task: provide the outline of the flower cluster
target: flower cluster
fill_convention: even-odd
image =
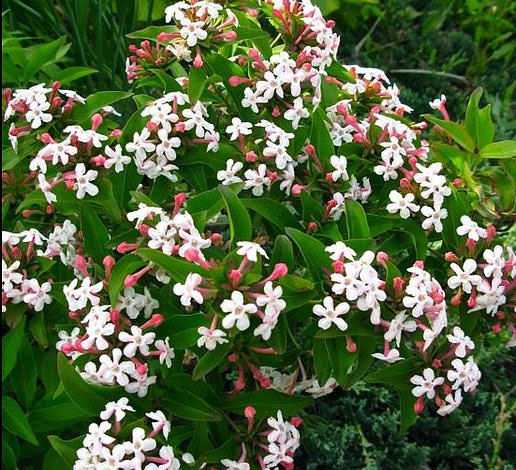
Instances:
[[[176,457],[177,451],[169,444],[160,445],[158,440],[162,437],[167,442],[171,428],[170,422],[162,411],[147,412],[145,416],[150,432],[140,426],[132,428],[131,433],[125,440],[120,438],[124,434],[126,417],[135,412],[128,399],[124,397],[115,402],[109,402],[100,414],[100,422],[90,424],[81,448],[77,450],[77,459],[74,464],[73,470],[114,469],[173,470],[178,470],[182,462]],[[194,462],[192,455],[185,452],[180,459],[185,463],[190,464]]]

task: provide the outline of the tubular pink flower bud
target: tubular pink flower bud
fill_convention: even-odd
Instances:
[[[459,260],[455,253],[451,252],[447,252],[444,257],[445,260],[449,262],[456,262]]]
[[[180,36],[179,35],[178,33],[172,33],[162,32],[157,35],[157,40],[161,42],[170,41]],[[134,50],[130,52],[135,52]]]
[[[269,280],[273,281],[279,278],[283,277],[288,274],[288,268],[286,264],[282,263],[279,263],[275,264],[274,269],[272,273],[269,277]]]
[[[350,336],[346,336],[346,347],[347,351],[351,353],[355,353],[357,349],[357,345],[356,344]]]
[[[106,160],[104,156],[103,155],[99,155],[90,159],[90,163],[96,166],[96,167],[100,167],[104,166]]]
[[[307,224],[307,229],[311,231],[317,231],[318,227],[316,222],[312,221]]]
[[[476,290],[473,290],[472,294],[471,295],[468,300],[467,304],[470,309],[474,308],[476,304]]]
[[[486,228],[487,234],[487,241],[490,242],[493,240],[496,234],[496,228],[495,226],[491,224]]]
[[[39,140],[45,144],[50,144],[55,142],[51,135],[48,133],[44,133],[39,136]]]
[[[467,238],[466,243],[466,245],[470,253],[473,253],[476,249],[476,242],[473,240],[469,238]]]
[[[122,254],[128,252],[128,251],[132,251],[138,248],[140,244],[136,243],[121,242],[116,248],[117,252]]]
[[[198,48],[197,51],[197,53],[195,57],[193,62],[193,66],[196,68],[200,68],[204,65],[200,50],[200,48]]]
[[[106,279],[109,279],[113,266],[116,264],[116,261],[112,256],[108,255],[104,257],[103,261],[103,265],[105,269],[105,275]]]
[[[402,296],[404,284],[406,282],[400,277],[398,276],[393,279],[393,286],[395,294],[397,297],[401,297]]]
[[[148,121],[146,124],[147,129],[151,132],[157,132],[158,130],[158,126],[155,122],[151,121]]]
[[[251,406],[247,406],[244,410],[244,416],[248,419],[253,419],[256,413],[256,409],[255,408]]]
[[[185,123],[181,121],[176,123],[173,130],[174,130],[174,133],[182,133],[186,131]]]
[[[53,214],[55,210],[55,206],[51,204],[48,204],[46,208],[46,212],[48,215]]]
[[[74,311],[69,311],[68,314],[68,316],[71,320],[78,321],[78,320],[80,316],[78,312]]]
[[[234,269],[230,271],[228,275],[228,279],[229,279],[233,288],[236,288],[240,283],[242,279],[242,274],[238,269]]]
[[[416,414],[421,414],[424,410],[424,400],[423,396],[420,396],[414,405],[414,410]]]
[[[110,132],[110,137],[117,139],[121,137],[122,135],[122,130],[117,128],[117,129],[112,130],[111,134]]]
[[[103,121],[102,115],[98,113],[97,113],[93,115],[91,119],[91,123],[92,130],[96,131]]]
[[[463,187],[464,181],[460,178],[456,178],[452,181],[452,185],[456,188],[459,188]]]
[[[187,198],[185,193],[179,193],[174,196],[174,215],[176,214],[183,205],[185,202]]]
[[[63,354],[68,355],[76,351],[76,349],[74,345],[70,343],[64,343],[61,347],[60,349]]]
[[[258,158],[255,152],[254,151],[250,151],[245,154],[245,156],[246,162],[251,163],[255,162],[257,159]]]
[[[144,236],[146,236],[148,232],[151,227],[149,225],[145,224],[142,223],[139,228],[139,232]]]
[[[415,267],[420,269],[424,269],[424,262],[422,260],[418,260],[412,265]]]
[[[303,190],[307,189],[307,187],[309,186],[296,184],[292,186],[292,190],[291,191],[294,196],[299,196]]]
[[[325,178],[328,183],[332,183],[334,182],[333,177],[331,172],[330,172],[325,175]]]
[[[210,236],[210,241],[211,241],[213,245],[218,245],[222,243],[223,239],[222,235],[219,233],[212,233]]]
[[[498,311],[496,314],[497,319],[502,320],[506,318],[506,314],[502,311]]]
[[[237,38],[237,32],[235,31],[228,31],[223,33],[222,33],[215,36],[213,39],[218,40],[218,39],[222,40],[226,40],[230,41],[238,39]]]
[[[302,418],[298,416],[295,416],[290,419],[290,424],[297,428],[298,427],[302,424]]]
[[[376,256],[376,261],[381,264],[385,267],[385,266],[388,260],[389,262],[389,258],[388,254],[382,251],[379,251]]]
[[[151,269],[150,265],[132,274],[127,276],[124,281],[124,286],[127,287],[131,287],[135,285],[139,280],[142,277]]]
[[[252,83],[252,80],[248,78],[234,75],[229,78],[228,83],[229,81],[230,86],[235,87],[244,84],[248,84]]]
[[[272,111],[271,113],[273,117],[277,118],[277,117],[281,116],[281,111],[279,107],[277,106],[275,106]]]
[[[277,172],[273,171],[268,171],[267,173],[270,180],[273,182],[277,180],[278,176]]]
[[[460,305],[462,297],[462,291],[460,291],[452,297],[451,301],[451,305],[456,307]]]
[[[157,313],[152,315],[148,321],[144,323],[141,327],[144,330],[149,328],[156,327],[162,324],[165,318],[162,314]]]
[[[492,330],[495,334],[499,334],[502,330],[501,325],[498,323],[497,323],[492,326]]]
[[[344,262],[340,260],[337,260],[332,263],[333,268],[336,273],[343,273],[344,271]]]
[[[75,260],[75,264],[77,268],[85,277],[89,276],[89,274],[87,268],[87,264],[86,260],[83,256],[79,255],[78,255]]]
[[[432,363],[432,367],[436,369],[438,369],[442,367],[442,361],[440,359],[436,358],[435,358]]]

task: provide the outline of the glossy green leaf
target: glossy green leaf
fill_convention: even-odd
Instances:
[[[481,158],[489,158],[502,159],[516,157],[516,140],[505,140],[503,141],[495,142],[487,145],[481,149],[480,154]]]
[[[109,294],[111,305],[114,309],[116,305],[118,297],[124,285],[125,278],[139,269],[144,266],[145,262],[138,256],[133,254],[129,254],[124,256],[119,260],[116,263],[111,272],[109,280]]]
[[[28,420],[17,402],[8,396],[3,396],[2,403],[2,425],[5,429],[19,437],[34,445],[38,445],[38,441],[32,430]]]
[[[230,235],[232,248],[235,248],[238,241],[249,241],[252,237],[252,226],[250,217],[245,207],[242,202],[232,190],[226,186],[220,185],[219,190],[225,203],[230,225]]]
[[[74,439],[68,440],[64,440],[56,436],[47,436],[48,440],[53,448],[59,455],[68,466],[73,466],[77,459],[77,450],[82,447],[82,443],[84,439],[83,435]]]
[[[109,254],[111,250],[108,247],[110,236],[104,224],[96,212],[87,204],[81,204],[81,228],[84,239],[84,248],[87,255],[91,256],[98,264],[102,264],[102,261],[105,255]]]
[[[194,380],[198,380],[202,378],[218,366],[226,357],[228,353],[229,347],[229,343],[224,343],[226,344],[219,345],[212,351],[208,351],[200,358],[193,371],[192,376]]]
[[[16,365],[17,357],[24,337],[25,319],[24,317],[18,323],[15,328],[11,329],[2,339],[2,382],[7,377]]]
[[[207,77],[205,71],[201,68],[191,67],[189,76],[188,85],[188,95],[191,103],[193,104],[197,102],[201,96],[204,90],[207,81]]]
[[[298,230],[291,228],[286,228],[287,233],[297,245],[315,280],[321,279],[322,273],[322,268],[331,268],[331,261],[328,255],[325,251],[325,246],[318,240]]]
[[[452,139],[462,147],[469,152],[474,152],[475,145],[472,137],[463,125],[450,121],[439,119],[431,115],[424,115],[423,117],[429,121],[443,129]]]

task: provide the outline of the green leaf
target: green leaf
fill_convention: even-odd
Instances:
[[[169,336],[170,343],[175,349],[180,350],[186,349],[195,345],[199,337],[198,328],[201,326],[206,326],[207,322],[203,314],[188,314],[190,315],[173,314],[160,326],[160,330],[165,335]]]
[[[326,268],[331,269],[331,262],[329,256],[325,251],[325,247],[322,242],[298,230],[288,227],[286,230],[287,234],[291,237],[298,247],[310,270],[314,279],[316,280],[320,280],[322,276],[321,269]]]
[[[489,158],[504,159],[509,158],[516,157],[516,140],[505,140],[503,141],[495,142],[487,145],[481,149],[480,154],[481,158]]]
[[[467,131],[473,138],[478,147],[480,130],[479,115],[479,102],[483,92],[483,88],[478,88],[474,90],[469,99],[466,111],[465,126]]]
[[[150,26],[143,29],[135,31],[126,35],[127,38],[134,39],[147,39],[155,41],[158,35],[162,32],[170,33],[174,33],[178,32],[177,27],[173,26]]]
[[[219,185],[219,190],[225,203],[230,224],[230,231],[231,245],[234,250],[238,241],[247,241],[251,240],[252,234],[252,226],[250,217],[242,202],[232,190],[226,186]]]
[[[355,367],[347,381],[347,386],[350,387],[364,377],[367,372],[374,361],[372,354],[376,348],[377,338],[374,336],[370,337],[366,336],[358,336],[356,339],[358,358]]]
[[[198,380],[202,378],[218,366],[226,357],[228,353],[229,347],[229,343],[225,343],[217,346],[215,350],[211,351],[207,351],[200,359],[194,369],[192,376],[194,380]]]
[[[325,341],[333,371],[332,377],[333,376],[341,386],[345,387],[348,379],[348,372],[350,372],[350,368],[358,356],[357,352],[353,353],[348,352],[345,338],[334,338],[332,339],[326,339]]]
[[[325,384],[330,377],[332,368],[328,351],[326,347],[326,342],[324,339],[320,339],[314,338],[313,343],[313,355],[315,368],[319,384],[322,386]]]
[[[325,124],[328,118],[323,110],[319,106],[312,115],[312,126],[310,138],[310,142],[315,147],[317,156],[323,167],[327,161],[328,162],[331,156],[335,154],[335,149],[328,130]]]
[[[37,372],[37,366],[32,347],[26,337],[23,337],[17,360],[16,367],[11,371],[10,378],[17,396],[27,411],[28,410],[36,392]]]
[[[2,343],[2,383],[5,379],[13,369],[16,363],[18,353],[24,337],[25,317],[23,317],[18,323],[15,328],[11,329],[3,338]]]
[[[64,44],[65,40],[65,36],[51,42],[45,43],[32,48],[32,52],[28,58],[23,71],[23,81],[34,81],[36,74],[46,64],[55,60],[58,52]]]
[[[205,401],[190,391],[182,389],[176,389],[165,398],[163,400],[167,406],[167,410],[172,414],[181,418],[193,421],[219,421],[222,419],[222,415]]]
[[[238,27],[236,29],[237,37],[237,41],[249,40],[264,39],[269,39],[270,37],[269,33],[260,28]]]
[[[472,137],[463,125],[450,121],[439,119],[431,115],[423,115],[424,118],[438,126],[442,128],[452,139],[469,152],[474,152],[475,145]]]
[[[285,416],[290,416],[300,411],[312,402],[311,397],[296,395],[291,395],[270,389],[257,391],[243,392],[235,396],[225,407],[225,408],[238,414],[242,415],[246,406],[252,406],[256,409],[258,417],[264,417],[276,415],[277,411],[281,410]]]
[[[93,94],[88,97],[85,104],[76,104],[73,109],[69,117],[70,120],[79,122],[83,122],[90,118],[94,114],[100,111],[104,107],[106,106],[127,98],[131,96],[132,92],[114,91],[100,91]]]
[[[406,359],[382,368],[364,377],[364,381],[368,383],[385,383],[397,386],[405,387],[410,384],[408,382],[408,378],[413,375],[419,370],[414,359]]]
[[[120,260],[118,260],[112,270],[109,280],[109,294],[111,305],[114,309],[116,305],[118,297],[124,285],[124,281],[127,276],[128,275],[133,273],[142,267],[145,263],[140,257],[133,254],[124,255]]]
[[[34,445],[39,445],[38,441],[26,417],[17,402],[8,396],[3,396],[2,403],[2,424],[5,429],[19,437]]]
[[[417,415],[414,410],[414,406],[416,399],[412,394],[410,390],[398,390],[399,397],[400,401],[400,412],[401,416],[400,425],[400,432],[403,433],[407,431],[417,420]]]
[[[179,258],[167,255],[160,251],[148,248],[140,248],[134,253],[142,258],[152,262],[166,270],[169,275],[176,281],[180,282],[184,282],[189,273],[195,272],[204,277],[209,277],[209,272],[197,265],[183,260]]]
[[[297,219],[284,205],[277,201],[269,198],[250,198],[241,200],[242,204],[247,208],[255,211],[274,224],[279,230],[284,231],[285,227],[292,227],[300,229],[301,227]]]
[[[201,96],[204,90],[206,84],[207,78],[206,74],[203,68],[191,67],[189,76],[188,87],[188,95],[191,103],[193,104],[197,102]]]
[[[94,210],[88,204],[81,204],[81,228],[84,239],[84,251],[100,265],[105,255],[109,254],[108,241],[109,243],[110,236],[103,222]]]
[[[61,84],[66,85],[74,81],[84,77],[99,72],[92,68],[88,67],[76,66],[72,66],[58,72],[52,77],[55,80],[60,82]]]
[[[489,104],[483,108],[479,110],[478,115],[479,124],[478,137],[478,148],[482,149],[484,147],[494,141],[495,130],[491,115],[491,104]]]
[[[51,436],[47,437],[50,443],[53,448],[59,455],[68,466],[72,467],[77,460],[77,450],[82,447],[82,443],[85,437],[81,436],[70,440],[64,440],[56,436]]]
[[[285,235],[280,234],[276,238],[272,252],[270,264],[272,267],[276,264],[281,262],[286,264],[291,273],[294,269],[294,257],[292,244],[289,238]]]
[[[346,221],[348,232],[348,239],[366,239],[371,237],[365,212],[361,204],[351,199],[347,199],[345,202],[345,207]]]
[[[104,387],[87,383],[77,372],[75,368],[63,354],[59,354],[57,360],[57,370],[65,391],[72,402],[87,414],[93,416],[97,415],[104,407],[107,402],[117,399],[120,395],[120,387]]]

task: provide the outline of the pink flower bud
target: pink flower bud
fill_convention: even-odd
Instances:
[[[235,353],[230,353],[227,358],[229,362],[235,363],[238,359],[238,355]]]
[[[251,163],[255,162],[257,160],[257,156],[255,152],[254,151],[250,151],[245,154],[245,156],[246,162]]]
[[[451,252],[447,252],[444,257],[446,261],[451,262],[457,262],[458,260],[458,258],[455,253]]]
[[[113,324],[118,325],[119,322],[121,317],[121,313],[119,311],[115,310],[111,310],[110,313],[110,319]]]
[[[311,231],[316,231],[318,228],[317,223],[313,221],[312,221],[307,224],[307,229]]]
[[[256,48],[252,48],[248,50],[248,54],[251,59],[255,61],[262,61],[262,58],[260,53]]]
[[[305,151],[306,151],[308,155],[312,156],[312,157],[316,155],[315,148],[312,144],[307,144],[305,147]]]
[[[157,132],[158,130],[158,126],[155,122],[151,121],[148,121],[146,124],[147,129],[151,132]]]
[[[97,113],[93,115],[91,119],[92,125],[92,130],[96,131],[103,121],[102,115],[98,113]]]
[[[277,180],[278,176],[277,172],[273,171],[268,171],[268,173],[267,173],[270,180],[273,182]]]
[[[452,297],[451,301],[451,305],[456,307],[460,305],[462,297],[462,292],[460,291]]]
[[[299,196],[304,189],[306,189],[306,186],[296,184],[292,186],[292,190],[291,191],[293,196]]]
[[[463,187],[464,181],[460,178],[456,178],[452,181],[452,185],[456,188],[459,188]]]
[[[148,321],[143,324],[141,328],[144,329],[155,327],[156,327],[162,324],[165,318],[162,314],[157,313],[152,315]]]
[[[344,262],[340,260],[337,260],[332,263],[333,268],[336,273],[343,273],[344,271]]]
[[[256,413],[256,409],[255,408],[251,406],[247,406],[244,410],[244,416],[248,419],[253,419]]]
[[[416,414],[421,414],[424,410],[424,400],[423,396],[420,396],[414,405],[414,410]]]
[[[212,233],[210,237],[210,241],[211,241],[213,245],[219,245],[223,240],[223,238],[221,234],[219,233]]]
[[[501,325],[498,323],[497,323],[492,326],[492,330],[495,334],[499,334],[502,330]]]
[[[496,234],[496,228],[495,226],[491,224],[486,228],[487,234],[487,241],[490,242],[493,240]]]
[[[424,269],[424,262],[422,260],[418,260],[412,265],[415,267],[420,269]]]
[[[142,223],[139,228],[139,232],[144,236],[146,236],[148,232],[151,227],[149,225],[145,224]]]
[[[116,247],[117,252],[122,254],[128,252],[128,251],[132,251],[138,248],[140,244],[134,243],[122,242]]]
[[[230,86],[235,87],[244,84],[250,83],[252,81],[251,80],[247,78],[234,75],[230,77],[228,81],[230,85]]]
[[[281,117],[281,111],[279,107],[277,106],[275,106],[272,111],[271,113],[273,117],[278,118],[280,115]]]
[[[172,33],[162,32],[157,35],[157,40],[161,42],[170,41],[177,37],[178,36],[177,33]],[[135,51],[130,51],[133,52]]]
[[[409,190],[411,189],[411,185],[409,179],[404,177],[400,179],[400,188],[408,189]]]
[[[54,143],[55,142],[51,135],[48,133],[44,133],[39,136],[40,141],[46,144]]]
[[[334,182],[333,177],[331,172],[328,172],[325,176],[325,178],[328,183],[332,183]]]
[[[202,58],[200,54],[197,54],[193,62],[193,66],[196,68],[202,68],[204,63],[203,62]]]
[[[401,297],[403,290],[404,285],[405,281],[400,277],[398,276],[393,279],[393,289],[394,287],[395,294],[397,297]]]
[[[177,122],[174,127],[174,133],[181,133],[185,132],[186,127],[184,122],[180,121],[181,122]]]
[[[90,163],[96,166],[96,167],[100,167],[104,166],[106,160],[104,156],[103,155],[99,155],[90,159]]]
[[[476,242],[473,240],[469,238],[467,238],[466,243],[466,245],[470,253],[472,253],[475,251],[476,247]]]
[[[108,255],[104,257],[103,261],[103,265],[105,269],[107,277],[109,277],[109,273],[110,273],[113,267],[116,263],[115,259],[112,256]]]
[[[298,416],[295,416],[290,419],[290,424],[297,428],[298,427],[302,424],[302,418]]]
[[[376,261],[381,264],[385,266],[388,260],[389,262],[389,258],[388,254],[382,251],[379,251],[376,256]]]
[[[185,202],[187,198],[185,193],[179,193],[174,196],[174,212],[177,212]]]
[[[432,367],[436,369],[440,369],[438,368],[442,367],[442,361],[440,359],[436,358],[435,358],[432,363]]]
[[[139,278],[133,274],[126,276],[125,280],[124,281],[124,287],[132,287],[137,284]]]
[[[506,318],[506,314],[502,311],[498,311],[496,314],[497,319],[502,320]]]
[[[234,269],[230,271],[228,275],[228,279],[230,280],[233,287],[234,287],[238,286],[241,281],[242,277],[242,275],[240,271],[236,269]]]
[[[279,278],[283,277],[288,274],[288,267],[286,264],[282,263],[279,263],[275,264],[274,269],[272,273],[269,277],[269,280],[273,281]]]
[[[350,336],[347,336],[346,339],[346,347],[347,351],[351,353],[355,353],[357,349],[357,345],[356,344]]]
[[[117,129],[112,130],[110,134],[110,137],[116,139],[120,138],[122,135],[122,130],[117,128]]]

